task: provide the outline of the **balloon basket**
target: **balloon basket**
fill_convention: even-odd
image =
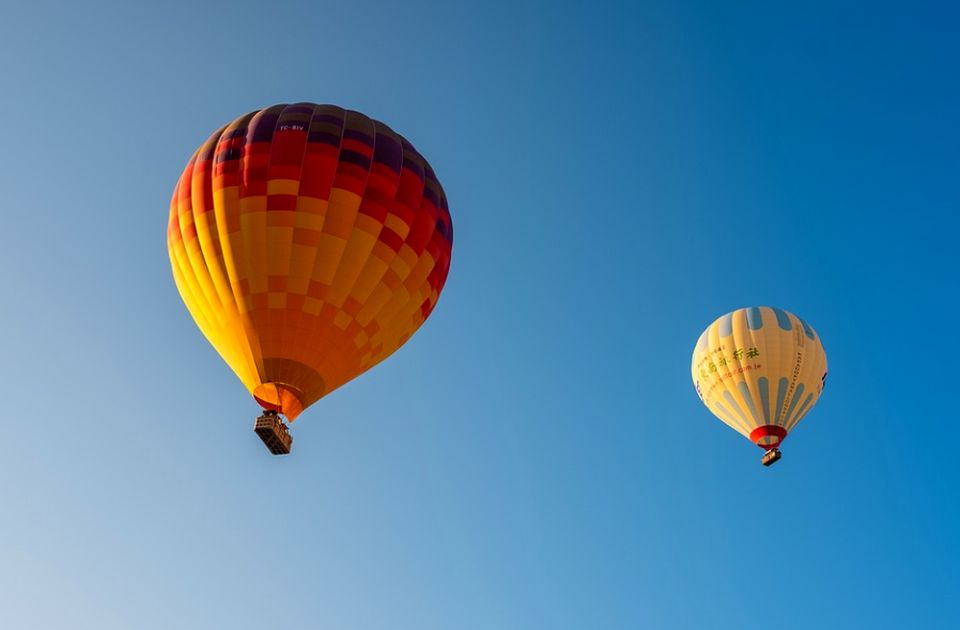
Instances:
[[[765,466],[770,466],[781,458],[781,452],[778,448],[774,448],[765,452],[760,462]]]
[[[276,411],[268,410],[256,419],[254,429],[256,433],[273,455],[289,454],[291,449],[292,439],[288,429]]]

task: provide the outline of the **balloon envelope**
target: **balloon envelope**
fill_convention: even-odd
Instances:
[[[292,420],[309,405],[391,355],[421,326],[435,306],[449,270],[452,245],[452,225],[444,192],[431,167],[408,141],[377,120],[334,106],[304,103],[271,107],[242,116],[214,133],[192,156],[177,185],[171,202],[167,245],[177,288],[199,328],[262,406],[279,411]]]
[[[785,310],[769,307],[740,308],[719,318],[702,333],[695,347],[692,360],[692,377],[698,393],[708,409],[725,423],[764,449],[776,448],[814,405],[822,392],[827,370],[826,356],[819,336],[806,322]]]

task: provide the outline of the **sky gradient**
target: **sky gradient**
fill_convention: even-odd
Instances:
[[[960,628],[959,474],[950,454],[949,422],[956,422],[957,209],[959,13],[945,3],[626,3],[278,2],[67,2],[0,3],[0,185],[5,244],[0,250],[0,392],[6,404],[0,466],[0,627],[37,629],[289,628],[459,630]],[[293,455],[271,458],[251,430],[259,408],[197,330],[174,288],[164,240],[171,192],[190,154],[217,127],[254,108],[304,100],[359,109],[405,135],[430,162],[447,191],[455,232],[452,269],[436,310],[412,341],[381,365],[314,405],[295,422]],[[690,383],[690,356],[701,330],[724,312],[751,305],[777,305],[811,322],[822,338],[831,365],[826,390],[769,470],[759,465],[760,451],[707,412]]]

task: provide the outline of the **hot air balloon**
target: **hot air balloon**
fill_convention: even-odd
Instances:
[[[781,457],[779,446],[818,400],[823,389],[827,373],[827,360],[820,338],[805,321],[782,309],[770,307],[752,307],[736,310],[717,319],[701,335],[693,352],[692,365],[692,378],[701,400],[715,416],[766,451],[761,462],[768,467]]]
[[[408,141],[381,122],[336,106],[303,103],[270,107],[242,116],[215,132],[192,156],[174,189],[169,216],[168,247],[175,282],[184,303],[201,331],[264,409],[254,428],[274,454],[288,453],[292,441],[284,417],[291,422],[310,405],[390,356],[416,332],[434,309],[450,269],[453,232],[445,194],[430,165]]]

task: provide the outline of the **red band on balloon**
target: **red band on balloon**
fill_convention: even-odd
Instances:
[[[753,430],[748,438],[760,447],[766,450],[777,448],[787,435],[787,431],[782,427],[775,425],[763,425]],[[760,444],[760,440],[766,437],[775,437],[775,441],[765,444]]]

